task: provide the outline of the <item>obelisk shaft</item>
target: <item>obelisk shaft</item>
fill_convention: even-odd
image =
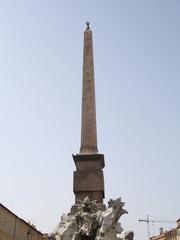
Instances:
[[[96,114],[95,93],[94,72],[93,50],[92,32],[88,24],[87,28],[84,33],[84,45],[83,66],[83,76],[82,97],[82,109],[81,130],[81,141],[80,154],[93,154],[98,152],[97,145],[96,121]]]

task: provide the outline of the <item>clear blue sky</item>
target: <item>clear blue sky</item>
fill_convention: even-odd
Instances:
[[[94,38],[98,141],[99,152],[105,154],[106,166],[104,171],[106,196],[105,203],[108,199],[121,196],[126,203],[125,207],[129,211],[129,215],[121,217],[124,230],[134,229],[135,239],[142,240],[147,239],[147,233],[146,224],[138,224],[138,219],[150,214],[155,219],[175,220],[180,217],[179,205],[180,201],[179,181],[180,163],[180,25],[180,0],[112,0],[90,1],[78,0],[74,1],[48,0],[0,0],[0,107],[0,162],[1,166],[0,183],[0,202],[9,208],[21,217],[32,222],[43,232],[51,232],[58,222],[63,212],[68,212],[74,201],[72,189],[73,172],[75,168],[71,154],[79,152],[80,138],[80,125],[83,39],[83,33],[87,19],[91,22]],[[151,234],[157,233],[160,226],[171,228],[173,224],[165,226],[161,224],[154,224],[151,228]]]

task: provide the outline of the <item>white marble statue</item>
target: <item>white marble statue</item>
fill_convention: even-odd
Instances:
[[[118,223],[119,218],[124,214],[128,212],[123,209],[124,204],[121,200],[121,198],[117,198],[115,201],[111,199],[108,203],[108,207],[105,211],[97,210],[96,205],[96,201],[90,201],[87,196],[83,201],[79,201],[79,211],[74,215],[63,215],[60,222],[54,231],[49,235],[49,239],[54,240],[115,240],[119,239],[116,234],[120,234],[123,230],[120,223]]]
[[[54,230],[50,235],[49,233],[49,239],[56,240],[69,240],[73,238],[73,233],[77,231],[77,226],[75,218],[75,216],[67,215],[63,214],[61,218],[61,220],[57,227]]]
[[[100,226],[97,237],[95,238],[98,240],[102,240],[117,239],[117,234],[120,234],[123,230],[120,223],[118,223],[119,218],[124,214],[128,213],[127,212],[124,208],[123,210],[124,202],[121,202],[121,198],[118,198],[115,200],[110,199],[109,203],[108,201],[108,206],[107,210],[100,212],[101,215],[100,220]]]

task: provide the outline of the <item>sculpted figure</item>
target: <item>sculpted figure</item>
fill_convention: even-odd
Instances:
[[[49,239],[54,240],[118,240],[117,234],[121,233],[123,230],[120,223],[118,223],[119,218],[124,214],[128,212],[123,208],[124,204],[121,200],[121,198],[118,198],[115,200],[110,199],[108,203],[108,208],[102,212],[101,210],[97,211],[96,201],[90,201],[87,196],[83,201],[78,201],[79,205],[78,207],[79,211],[74,215],[63,215],[60,222],[52,234],[49,235]],[[133,234],[129,234],[124,240],[133,240],[132,235]]]
[[[81,204],[79,206],[80,211],[75,215],[76,221],[78,225],[78,231],[74,233],[73,240],[90,239],[94,236],[95,230],[97,228],[96,219],[96,215],[97,214],[93,213],[93,209],[96,209],[96,201],[90,201],[88,197],[87,197],[83,200],[85,201],[79,201]]]
[[[123,230],[120,223],[118,223],[119,218],[124,214],[128,213],[123,207],[125,203],[121,201],[121,198],[118,198],[115,200],[110,199],[108,203],[108,209],[101,213],[100,222],[100,226],[98,235],[96,239],[98,240],[102,240],[117,239],[117,234],[120,234]]]
[[[133,231],[129,231],[125,233],[124,239],[127,240],[133,240],[134,236],[134,232]]]
[[[57,227],[55,229],[51,234],[48,235],[49,239],[54,240],[72,240],[73,235],[77,230],[77,225],[74,216],[68,215],[63,214],[61,218],[61,220]]]
[[[120,198],[118,198],[115,200],[110,199],[108,202],[108,208],[110,208],[110,207],[114,209],[115,217],[115,222],[117,222],[123,214],[127,214],[128,213],[124,208],[123,210],[123,206],[126,204],[120,200],[122,199]]]

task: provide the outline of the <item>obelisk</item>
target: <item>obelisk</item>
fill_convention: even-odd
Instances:
[[[95,93],[94,72],[93,50],[92,33],[88,23],[86,29],[84,33],[84,43],[83,64],[83,74],[82,95],[82,110],[81,131],[81,143],[80,154],[89,154],[96,153],[98,152],[97,145],[97,141],[96,120],[96,114]]]
[[[81,145],[79,154],[73,155],[73,158],[76,166],[76,170],[74,173],[74,177],[73,188],[75,196],[75,206],[79,200],[83,200],[87,195],[90,200],[96,200],[99,206],[103,207],[104,189],[104,179],[103,175],[104,161],[104,155],[98,153],[97,142],[96,119],[95,89],[94,72],[93,46],[92,32],[87,22],[87,26],[84,35],[84,42],[83,65],[82,103],[81,134]]]

